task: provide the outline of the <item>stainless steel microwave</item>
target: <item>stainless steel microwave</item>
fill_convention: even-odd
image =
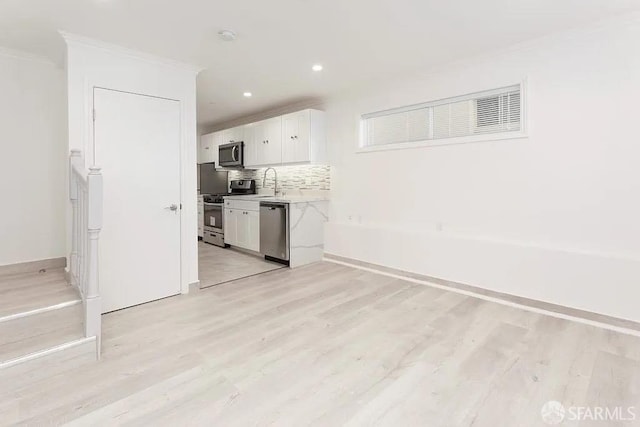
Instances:
[[[229,144],[219,145],[219,165],[222,167],[227,167],[242,168],[244,164],[244,142],[234,142]]]

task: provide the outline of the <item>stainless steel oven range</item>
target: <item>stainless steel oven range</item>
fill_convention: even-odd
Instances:
[[[226,247],[224,240],[224,206],[221,196],[204,196],[204,222],[203,239],[205,243],[208,243],[223,247]]]

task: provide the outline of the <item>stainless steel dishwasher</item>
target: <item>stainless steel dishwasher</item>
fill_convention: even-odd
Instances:
[[[260,251],[267,259],[283,263],[288,264],[290,255],[289,246],[289,206],[287,203],[267,202],[260,202]]]

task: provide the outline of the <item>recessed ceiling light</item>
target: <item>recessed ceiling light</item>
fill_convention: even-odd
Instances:
[[[224,41],[230,42],[235,40],[237,36],[236,33],[230,30],[222,30],[218,32],[219,37]]]
[[[252,93],[250,92],[244,92],[243,95],[244,97],[248,98],[252,97]]]
[[[312,66],[312,70],[318,72],[316,71],[321,71],[323,70],[323,66],[320,64],[316,64]]]

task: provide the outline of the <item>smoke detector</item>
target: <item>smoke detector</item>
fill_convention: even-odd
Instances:
[[[236,33],[230,30],[223,30],[218,32],[219,37],[224,41],[231,42],[229,41],[233,41],[237,38]]]

